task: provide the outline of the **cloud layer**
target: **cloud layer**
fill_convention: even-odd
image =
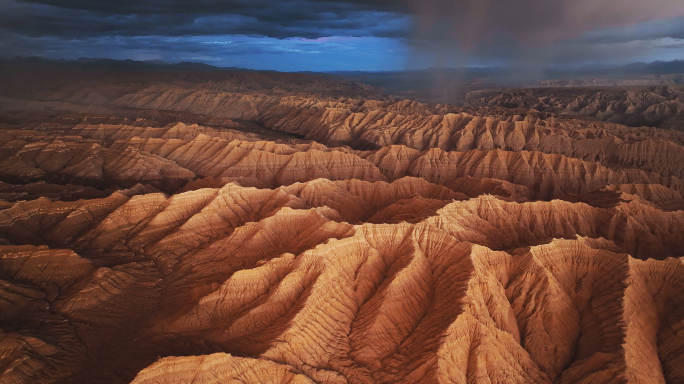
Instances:
[[[684,4],[679,0],[514,0],[424,0],[411,2],[413,11],[418,20],[415,30],[418,35],[433,40],[445,39],[454,40],[467,47],[500,36],[506,36],[519,42],[524,46],[546,46],[561,40],[578,37],[587,32],[597,29],[626,26],[651,20],[684,16]]]
[[[684,58],[684,4],[679,0],[403,0],[338,0],[330,1],[308,0],[129,0],[107,1],[77,0],[0,0],[0,48],[3,56],[34,55],[57,58],[74,58],[78,55],[90,57],[133,58],[151,57],[171,61],[193,60],[222,65],[238,65],[285,70],[396,69],[407,67],[469,65],[579,65],[602,62],[646,61],[658,59]]]
[[[2,28],[33,37],[52,36],[67,38],[76,38],[108,35],[131,36],[157,35],[162,36],[174,36],[232,34],[279,38],[297,37],[314,38],[336,35],[348,36],[404,37],[409,29],[409,15],[397,12],[393,6],[374,7],[370,4],[347,2],[325,2],[306,0],[277,0],[223,1],[212,0],[184,1],[174,0],[130,1],[37,0],[17,2],[13,0],[3,0],[0,16],[0,24]]]

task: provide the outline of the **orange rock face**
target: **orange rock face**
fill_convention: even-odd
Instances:
[[[677,133],[574,120],[535,113],[523,116],[502,109],[462,110],[413,102],[334,98],[311,95],[207,85],[207,90],[138,83],[114,87],[91,103],[102,111],[89,114],[73,84],[68,100],[55,100],[54,94],[11,99],[13,104],[30,110],[82,105],[84,114],[7,113],[0,127],[0,383],[523,383],[684,383],[684,149]],[[166,121],[167,116],[186,116],[191,122]],[[281,131],[269,133],[244,119]]]

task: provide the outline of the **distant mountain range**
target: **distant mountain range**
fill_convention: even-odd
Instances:
[[[369,85],[382,94],[396,98],[403,98],[434,103],[463,104],[470,97],[480,97],[487,93],[513,88],[548,88],[623,87],[669,85],[684,84],[684,59],[669,62],[657,61],[650,63],[634,63],[622,66],[610,67],[588,67],[572,69],[530,69],[495,67],[430,68],[418,70],[388,71],[374,71],[300,72],[332,80],[338,80]],[[276,71],[264,71],[233,67],[218,67],[201,63],[190,62],[170,63],[158,60],[141,61],[94,58],[83,58],[76,60],[57,60],[35,57],[0,60],[0,66],[65,68],[86,70],[213,73],[229,73],[243,72],[276,74]]]
[[[124,70],[160,70],[183,71],[210,72],[218,71],[239,72],[250,72],[255,70],[235,67],[218,67],[202,63],[190,62],[170,63],[159,60],[136,61],[128,59],[124,60],[120,60],[101,58],[80,58],[76,60],[52,59],[47,59],[39,57],[17,57],[15,58],[1,61],[5,63],[20,65],[57,67],[89,69]]]
[[[346,77],[361,76],[390,76],[402,75],[419,76],[423,75],[467,78],[527,78],[531,76],[549,78],[564,78],[584,76],[599,77],[612,77],[677,74],[684,74],[684,60],[666,61],[657,61],[649,63],[641,62],[633,63],[621,66],[607,67],[588,67],[572,69],[547,69],[543,71],[524,69],[515,69],[503,67],[472,67],[450,68],[431,68],[415,70],[371,71],[334,71],[322,72],[326,74]],[[188,62],[170,63],[159,60],[136,61],[128,59],[120,60],[101,58],[80,58],[76,60],[52,59],[47,59],[39,57],[17,57],[12,59],[0,60],[0,62],[38,66],[49,66],[120,70],[169,70],[192,71],[233,71],[276,72],[233,67],[219,67],[197,62]],[[319,72],[305,72],[309,73],[321,73]]]
[[[547,74],[551,77],[564,77],[587,76],[615,77],[630,76],[657,75],[680,74],[684,74],[684,60],[676,60],[667,62],[663,61],[657,61],[649,63],[642,62],[632,63],[627,65],[614,67],[577,69],[569,70],[547,70]]]
[[[425,78],[470,80],[475,79],[484,79],[488,83],[527,83],[550,79],[566,79],[586,77],[606,77],[611,78],[633,76],[655,76],[684,74],[684,60],[676,60],[668,62],[658,61],[650,63],[639,62],[621,66],[588,67],[569,69],[556,69],[548,68],[543,70],[527,68],[486,67],[436,68],[429,68],[417,70],[391,71],[341,71],[327,72],[330,74],[350,78],[356,77],[360,79],[367,78],[375,79],[388,78],[404,79],[408,77],[416,79]]]

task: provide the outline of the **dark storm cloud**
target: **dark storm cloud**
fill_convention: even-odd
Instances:
[[[0,0],[0,28],[29,36],[56,36],[72,38],[112,35],[128,36],[151,35],[169,36],[235,34],[280,38],[293,37],[314,38],[333,35],[350,36],[411,37],[415,40],[443,41],[465,50],[501,36],[516,40],[524,46],[548,45],[564,39],[576,38],[591,30],[621,26],[667,17],[684,16],[684,4],[679,0],[466,0],[306,0],[130,0],[108,1],[80,0]]]
[[[414,30],[416,37],[433,41],[449,41],[458,43],[461,48],[469,49],[482,42],[499,37],[511,38],[519,42],[524,46],[547,46],[558,41],[579,37],[588,32],[597,29],[626,26],[646,21],[680,16],[684,16],[684,2],[678,0],[512,0],[425,0],[411,2],[413,11],[417,20]]]
[[[103,35],[137,36],[144,35],[177,36],[194,35],[239,34],[280,38],[293,37],[313,38],[333,35],[399,37],[407,35],[408,20],[405,14],[391,12],[397,7],[380,2],[373,4],[362,2],[325,2],[306,0],[278,1],[270,0],[244,1],[176,1],[172,0],[160,1],[27,1],[17,2],[6,0],[1,3],[0,28],[30,36],[58,36],[66,38],[76,38]]]
[[[597,61],[632,60],[644,61],[670,58],[677,53],[671,49],[666,53],[665,43],[655,40],[664,38],[679,39],[677,30],[668,20],[684,16],[684,2],[680,0],[504,0],[423,0],[411,2],[413,18],[412,38],[408,41],[413,52],[409,57],[414,61],[411,66],[437,66],[496,65],[543,68],[548,65],[579,65],[592,64]],[[668,29],[652,30],[655,25],[661,26],[663,22],[671,24]],[[623,28],[636,25],[640,26],[625,35]],[[684,58],[684,52],[679,48],[678,55]],[[609,46],[607,42],[612,39],[615,43]]]
[[[288,13],[292,15],[297,14],[306,15],[310,9],[297,7],[301,1],[287,0],[199,0],[195,1],[181,0],[156,0],[140,1],[132,0],[110,1],[75,0],[22,0],[21,3],[46,5],[69,9],[74,9],[116,14],[152,14],[167,13],[202,14],[255,12],[260,13],[273,13],[274,8],[279,10],[288,9]],[[325,1],[311,0],[306,2],[309,8],[321,10],[329,10],[344,7],[360,10],[376,10],[391,12],[400,12],[407,9],[401,1],[389,0],[331,0]]]
[[[477,65],[505,65],[509,63],[532,63],[537,66],[560,61],[568,64],[617,58],[644,60],[684,56],[684,3],[680,0],[329,0],[130,0],[107,1],[86,0],[0,0],[0,56],[35,55],[50,57],[74,57],[77,53],[87,57],[159,57],[172,61],[183,57],[211,63],[261,53],[268,55],[338,53],[339,66],[345,68],[357,64],[343,47],[354,46],[362,51],[368,65],[386,61],[394,68],[398,65],[413,67]],[[314,40],[335,36],[367,39],[338,45]],[[308,39],[313,42],[294,41],[299,38]]]

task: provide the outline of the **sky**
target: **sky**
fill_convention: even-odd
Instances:
[[[620,65],[635,62],[670,61],[684,58],[684,0],[342,0],[330,1],[308,0],[130,0],[103,1],[91,0],[0,0],[0,58],[36,56],[55,59],[100,58],[200,62],[217,66],[288,71],[384,71],[438,67],[487,66],[533,68],[565,68]]]

